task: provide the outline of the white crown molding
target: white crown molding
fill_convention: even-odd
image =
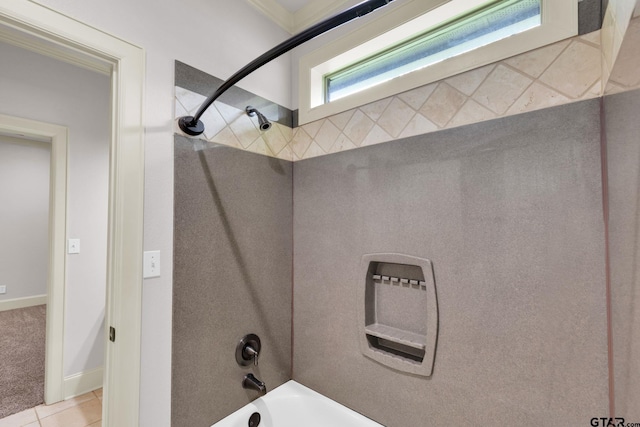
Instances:
[[[319,21],[326,16],[339,12],[347,3],[359,3],[348,0],[335,0],[331,1],[323,0],[313,0],[294,14],[295,33],[299,32],[304,29]]]
[[[291,34],[295,33],[294,15],[287,10],[275,0],[247,0],[248,2],[266,16]]]
[[[327,16],[340,10],[346,3],[358,3],[353,0],[334,0],[330,1],[324,0],[313,0],[308,4],[293,14],[279,4],[277,0],[246,0],[253,6],[266,16],[291,34],[295,34],[303,30]]]

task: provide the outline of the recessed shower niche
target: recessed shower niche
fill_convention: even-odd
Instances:
[[[364,355],[382,364],[397,370],[421,376],[430,376],[433,370],[438,328],[438,312],[434,274],[431,260],[399,254],[367,254],[362,257],[360,280],[364,281],[358,294],[360,346]]]

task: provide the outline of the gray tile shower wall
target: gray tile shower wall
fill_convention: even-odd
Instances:
[[[609,234],[613,344],[615,395],[615,416],[624,417],[627,422],[640,422],[640,417],[640,311],[640,281],[638,268],[638,254],[640,250],[640,193],[640,145],[639,141],[640,127],[638,116],[640,109],[640,90],[604,97],[607,146],[609,214]]]
[[[608,415],[608,377],[604,245],[600,151],[599,100],[575,103],[294,163],[294,379],[390,427],[464,425],[490,425],[508,420],[512,425],[587,425],[591,418]],[[366,284],[358,269],[363,253],[392,252],[427,258],[433,262],[439,310],[439,333],[432,377],[423,378],[393,370],[363,356],[358,345],[358,288]]]
[[[602,0],[581,0],[578,4],[578,20],[579,24],[578,32],[582,35],[599,29],[602,27],[602,23],[605,7],[603,9]]]
[[[240,384],[245,374],[252,372],[272,389],[291,378],[292,166],[290,162],[231,148],[175,136],[175,191],[172,374],[172,427],[207,427],[260,395],[256,392],[243,389]],[[257,333],[263,342],[258,367],[240,367],[234,358],[236,344],[246,333]],[[194,143],[202,149],[194,151]]]

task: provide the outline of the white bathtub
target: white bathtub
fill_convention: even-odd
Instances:
[[[247,427],[251,416],[255,412],[259,412],[261,419],[258,427],[383,427],[383,426],[308,388],[292,380],[250,403],[218,422],[211,427]]]

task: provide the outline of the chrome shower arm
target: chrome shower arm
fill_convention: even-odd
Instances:
[[[218,98],[227,90],[245,77],[264,65],[276,58],[298,46],[328,31],[354,19],[364,16],[373,11],[395,0],[366,0],[338,14],[310,27],[307,29],[283,42],[260,56],[245,66],[234,74],[227,80],[210,96],[204,101],[194,116],[184,116],[179,119],[179,126],[187,135],[201,135],[204,131],[204,125],[200,120],[201,116],[214,101]]]

